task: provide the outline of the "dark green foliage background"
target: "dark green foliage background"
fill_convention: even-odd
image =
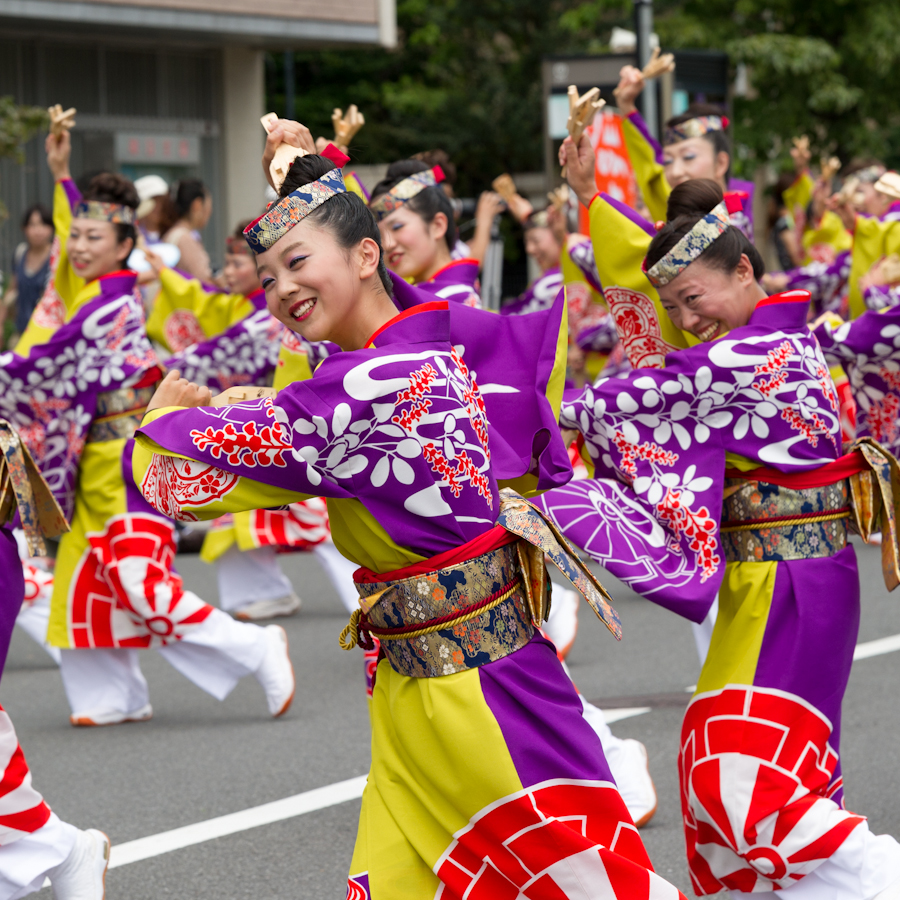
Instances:
[[[356,102],[368,119],[352,150],[358,163],[390,161],[433,146],[445,148],[459,167],[459,194],[472,194],[501,171],[535,171],[543,168],[540,63],[545,55],[604,52],[613,25],[632,28],[632,4],[625,0],[397,0],[400,43],[396,50],[352,49],[296,53],[296,115],[316,133],[331,137],[330,109]],[[894,165],[900,161],[900,1],[882,0],[656,0],[654,23],[664,49],[711,48],[727,50],[734,66],[747,64],[752,91],[734,100],[736,173],[748,175],[764,160],[788,165],[787,149],[794,134],[809,133],[815,154],[835,153],[846,162],[854,156],[875,155]],[[270,55],[267,68],[270,108],[284,111],[284,74],[281,54]]]

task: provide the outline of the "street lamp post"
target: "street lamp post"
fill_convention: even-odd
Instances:
[[[653,9],[652,0],[634,0],[637,66],[642,69],[650,59],[651,53],[650,40],[653,28]],[[650,82],[640,94],[641,112],[653,137],[658,138],[658,118],[656,84]]]

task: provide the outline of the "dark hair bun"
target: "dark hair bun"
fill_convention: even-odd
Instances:
[[[317,154],[313,154],[298,157],[294,160],[279,191],[279,196],[283,198],[301,186],[311,183],[337,167],[333,161]]]
[[[721,188],[716,182],[709,179],[694,179],[682,183],[676,186],[669,196],[667,204],[667,221],[672,221],[681,215],[690,216],[705,215],[723,201],[723,192]]]
[[[84,194],[84,200],[119,204],[136,210],[139,204],[139,197],[133,184],[130,180],[119,174],[108,172],[103,172],[93,177]]]

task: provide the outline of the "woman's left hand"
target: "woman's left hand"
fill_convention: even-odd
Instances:
[[[147,412],[160,408],[173,407],[198,407],[211,405],[212,397],[210,390],[206,387],[200,386],[180,377],[178,370],[171,370],[167,374],[155,392],[147,407]]]

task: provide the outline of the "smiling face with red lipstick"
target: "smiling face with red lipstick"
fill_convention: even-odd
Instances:
[[[94,177],[85,191],[81,202],[75,208],[72,222],[66,242],[66,251],[74,272],[86,282],[125,268],[127,259],[135,245],[136,233],[133,221],[139,199],[132,183],[121,175],[105,172]]]
[[[292,330],[313,342],[329,340],[348,350],[363,348],[369,337],[398,313],[389,295],[390,282],[384,267],[378,229],[372,214],[354,194],[342,193],[332,198],[299,221],[256,257],[257,270],[270,313]],[[291,189],[293,183],[308,184],[334,168],[333,164],[317,156],[310,155],[296,160],[282,189],[283,194]]]
[[[117,232],[117,226],[109,222],[80,217],[73,219],[66,245],[67,254],[74,270],[78,276],[89,282],[99,277],[124,268],[126,261],[134,246],[134,241],[129,237],[121,241]]]

